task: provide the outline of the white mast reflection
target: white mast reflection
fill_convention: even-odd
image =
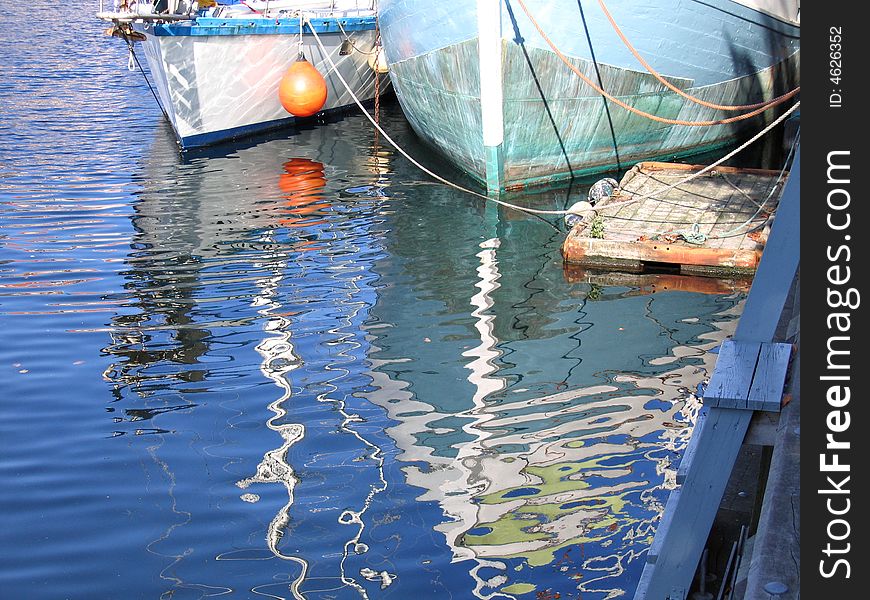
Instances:
[[[495,315],[487,313],[494,303],[491,294],[501,285],[497,282],[500,277],[496,255],[496,250],[500,245],[499,238],[492,238],[480,244],[482,250],[476,255],[482,264],[476,269],[480,280],[475,286],[480,289],[471,299],[471,303],[475,308],[471,315],[476,319],[475,327],[481,340],[478,346],[463,353],[463,356],[475,358],[465,367],[472,372],[467,379],[477,388],[472,399],[473,408],[462,414],[474,417],[471,422],[463,426],[464,431],[474,436],[475,440],[460,447],[457,460],[472,456],[479,456],[483,451],[483,442],[492,435],[483,430],[483,425],[494,416],[485,411],[485,400],[489,395],[506,387],[504,379],[490,377],[498,370],[493,361],[501,355],[496,348],[498,341],[494,334]]]
[[[480,262],[476,272],[480,280],[474,285],[479,291],[469,299],[474,309],[471,314],[475,319],[475,327],[481,341],[477,346],[463,353],[464,357],[473,358],[465,367],[471,372],[466,379],[475,387],[471,408],[456,415],[470,420],[461,429],[473,438],[459,447],[450,469],[459,472],[459,477],[446,480],[442,486],[443,495],[442,506],[455,521],[439,525],[454,553],[454,561],[474,560],[475,564],[468,572],[476,584],[472,592],[476,598],[511,597],[501,593],[483,594],[484,587],[495,587],[495,581],[482,579],[478,571],[487,566],[504,572],[506,565],[502,562],[483,559],[471,548],[459,542],[459,537],[477,524],[480,518],[480,506],[468,499],[484,494],[491,484],[490,472],[484,477],[484,463],[487,452],[485,442],[493,434],[483,428],[495,415],[487,411],[486,400],[490,395],[507,387],[504,378],[492,377],[499,369],[493,362],[502,354],[497,349],[498,340],[494,333],[495,315],[488,311],[495,305],[491,294],[501,286],[498,282],[500,275],[496,252],[501,243],[497,237],[486,240],[479,245],[481,251],[476,255]]]
[[[279,422],[288,414],[283,405],[292,395],[292,387],[287,375],[302,364],[296,355],[291,340],[290,319],[273,313],[281,305],[276,299],[278,286],[283,278],[281,274],[283,262],[279,260],[275,275],[258,280],[257,284],[261,289],[260,295],[254,298],[252,305],[262,307],[258,312],[266,318],[264,331],[273,335],[265,338],[256,346],[256,350],[263,358],[260,368],[264,375],[275,383],[282,391],[282,395],[267,406],[274,414],[266,423],[268,428],[278,433],[283,441],[282,445],[265,453],[254,476],[237,482],[239,488],[246,489],[253,483],[281,483],[286,488],[288,499],[286,504],[281,508],[268,526],[266,539],[269,550],[277,557],[297,563],[302,570],[290,587],[294,598],[303,599],[299,589],[305,579],[308,569],[308,562],[300,557],[283,554],[278,547],[290,520],[289,511],[294,501],[294,489],[298,480],[287,460],[288,449],[305,436],[304,425],[297,423],[283,424]],[[242,500],[255,503],[260,498],[254,494],[247,493],[242,495]]]

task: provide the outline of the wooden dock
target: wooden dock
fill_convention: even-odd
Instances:
[[[800,255],[800,152],[798,148],[783,197],[782,209],[774,225],[764,258],[755,277],[729,348],[720,356],[704,397],[704,416],[695,425],[689,445],[682,457],[677,476],[678,487],[671,491],[653,541],[633,600],[686,600],[713,522],[737,456],[756,414],[777,413],[781,408],[786,390],[786,375],[791,372],[787,393],[799,395],[799,369],[788,363],[792,345],[779,338],[780,325],[798,270]],[[799,511],[799,485],[797,464],[799,445],[799,416],[792,410],[786,410],[787,430],[777,431],[777,441],[784,440],[784,446],[771,469],[771,486],[780,496],[766,494],[756,543],[759,549],[751,558],[745,599],[769,597],[790,600],[799,598],[799,575],[794,557],[799,551],[793,511]],[[764,584],[772,581],[785,582],[787,592],[775,595],[759,592]]]
[[[637,272],[662,269],[686,275],[731,276],[753,274],[757,268],[787,175],[774,171],[721,166],[686,183],[680,184],[689,174],[702,170],[702,166],[652,162],[643,162],[634,166],[623,178],[616,193],[598,203],[593,213],[585,213],[583,220],[572,228],[562,247],[564,261],[572,264]]]

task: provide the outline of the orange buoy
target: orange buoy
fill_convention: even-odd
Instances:
[[[327,100],[327,88],[325,80],[316,68],[303,58],[299,58],[287,71],[282,78],[279,87],[279,98],[282,105],[288,112],[297,117],[306,117],[314,115],[321,110]]]

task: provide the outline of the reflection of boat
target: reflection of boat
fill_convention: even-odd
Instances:
[[[313,598],[324,581],[362,590],[369,582],[360,562],[379,553],[356,543],[371,518],[367,512],[374,496],[385,486],[377,448],[356,430],[351,409],[344,411],[340,391],[352,387],[345,381],[351,369],[361,370],[365,348],[354,343],[354,333],[374,295],[359,276],[360,254],[377,255],[376,242],[352,215],[335,210],[336,182],[331,180],[339,165],[352,171],[342,181],[360,184],[375,181],[367,174],[359,178],[369,160],[349,138],[341,122],[329,130],[318,128],[302,131],[296,140],[276,140],[221,156],[189,161],[170,150],[175,145],[167,131],[158,131],[155,143],[135,177],[142,185],[132,205],[133,247],[124,273],[129,309],[113,319],[112,342],[105,352],[116,359],[105,377],[115,384],[117,403],[113,408],[119,434],[124,432],[120,409],[137,433],[171,433],[146,466],[153,481],[163,477],[170,500],[166,527],[147,549],[169,563],[170,595],[196,589],[231,591],[210,585],[192,554],[216,557],[222,576],[252,596]],[[310,487],[296,486],[300,471],[348,472],[342,454],[325,466],[292,455],[322,448],[316,410],[326,419],[341,414],[342,449],[354,448],[368,456],[366,473],[355,475],[356,487],[327,494],[344,502],[339,510],[326,511]],[[212,472],[232,471],[240,489],[231,508],[209,482]],[[197,525],[215,522],[229,511],[238,515],[231,533]],[[336,527],[327,534],[303,524],[329,516]],[[172,451],[177,442],[206,466],[203,470],[184,468],[189,453]],[[366,198],[347,212],[364,211],[380,200]],[[214,501],[200,502],[186,492],[208,493]],[[162,429],[143,427],[156,418]],[[381,586],[390,575],[376,571]],[[299,382],[306,378],[318,380],[309,387]],[[166,181],[175,181],[171,194],[166,192]],[[259,372],[249,360],[258,355]],[[306,156],[293,156],[296,149],[306,150]],[[352,463],[355,474],[363,461]],[[328,312],[328,322],[316,316]]]
[[[616,0],[580,3],[569,0],[463,0],[435,5],[424,0],[381,0],[378,13],[393,87],[416,133],[491,190],[618,168],[642,159],[693,154],[725,145],[747,129],[758,129],[763,108],[754,106],[795,90],[799,44],[799,2],[763,0],[658,1]],[[746,120],[711,124],[745,115]]]
[[[376,73],[368,64],[378,53],[375,12],[355,0],[326,1],[254,0],[238,3],[232,0],[203,9],[186,0],[157,0],[153,6],[147,1],[122,0],[122,8],[115,12],[100,12],[98,16],[113,23],[112,34],[125,39],[131,48],[131,68],[138,60],[133,53],[133,40],[142,40],[149,67],[162,107],[183,148],[199,147],[290,124],[295,120],[279,100],[278,89],[283,75],[301,52],[325,76],[328,94],[321,111],[339,110],[354,104],[351,96],[329,67],[329,62],[310,32],[313,27],[339,72],[361,100],[372,100],[376,91]]]
[[[705,295],[697,318],[685,319],[686,294],[637,295],[631,287],[610,287],[598,302],[547,298],[545,279],[519,280],[517,264],[510,262],[512,238],[495,236],[480,243],[476,266],[467,251],[464,272],[476,271],[476,280],[465,279],[471,303],[443,309],[453,323],[464,323],[465,332],[454,331],[438,340],[426,338],[411,354],[402,354],[402,337],[439,330],[431,317],[442,312],[431,306],[424,314],[402,310],[408,300],[383,287],[379,303],[372,308],[369,334],[372,387],[366,398],[385,409],[394,425],[387,430],[398,446],[407,482],[421,489],[418,502],[436,502],[444,517],[435,527],[451,550],[453,564],[467,572],[474,586],[467,595],[485,599],[516,597],[532,591],[545,598],[580,590],[586,598],[613,598],[633,587],[663,507],[665,493],[675,482],[674,460],[685,445],[699,404],[691,392],[716,359],[708,350],[720,342],[735,325],[725,313],[735,300]],[[414,291],[423,299],[446,298],[438,274],[421,277]],[[426,384],[436,363],[442,375],[436,388]],[[444,356],[453,352],[462,359],[452,362]],[[631,345],[633,356],[628,356],[620,345]],[[455,228],[447,228],[447,244]]]

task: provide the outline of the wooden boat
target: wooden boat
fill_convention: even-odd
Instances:
[[[121,0],[121,5],[111,12],[101,9],[97,16],[114,24],[107,32],[125,40],[130,46],[130,68],[135,71],[139,59],[134,53],[133,41],[141,42],[159,102],[182,148],[200,147],[286,126],[298,120],[280,103],[278,91],[282,77],[301,52],[324,77],[327,85],[327,99],[317,115],[354,106],[353,98],[330,66],[326,53],[336,63],[337,69],[360,100],[371,101],[377,91],[374,57],[378,55],[376,15],[371,1],[343,0],[223,0],[219,6],[214,1],[158,0],[153,3]],[[324,49],[317,42],[312,30],[317,32]],[[383,90],[389,84],[384,77]]]
[[[664,160],[709,151],[728,144],[772,120],[775,112],[793,104],[799,91],[799,2],[795,0],[540,0],[460,0],[438,4],[420,0],[380,0],[379,20],[393,87],[409,121],[418,135],[491,191],[496,191],[627,167],[641,160]]]

